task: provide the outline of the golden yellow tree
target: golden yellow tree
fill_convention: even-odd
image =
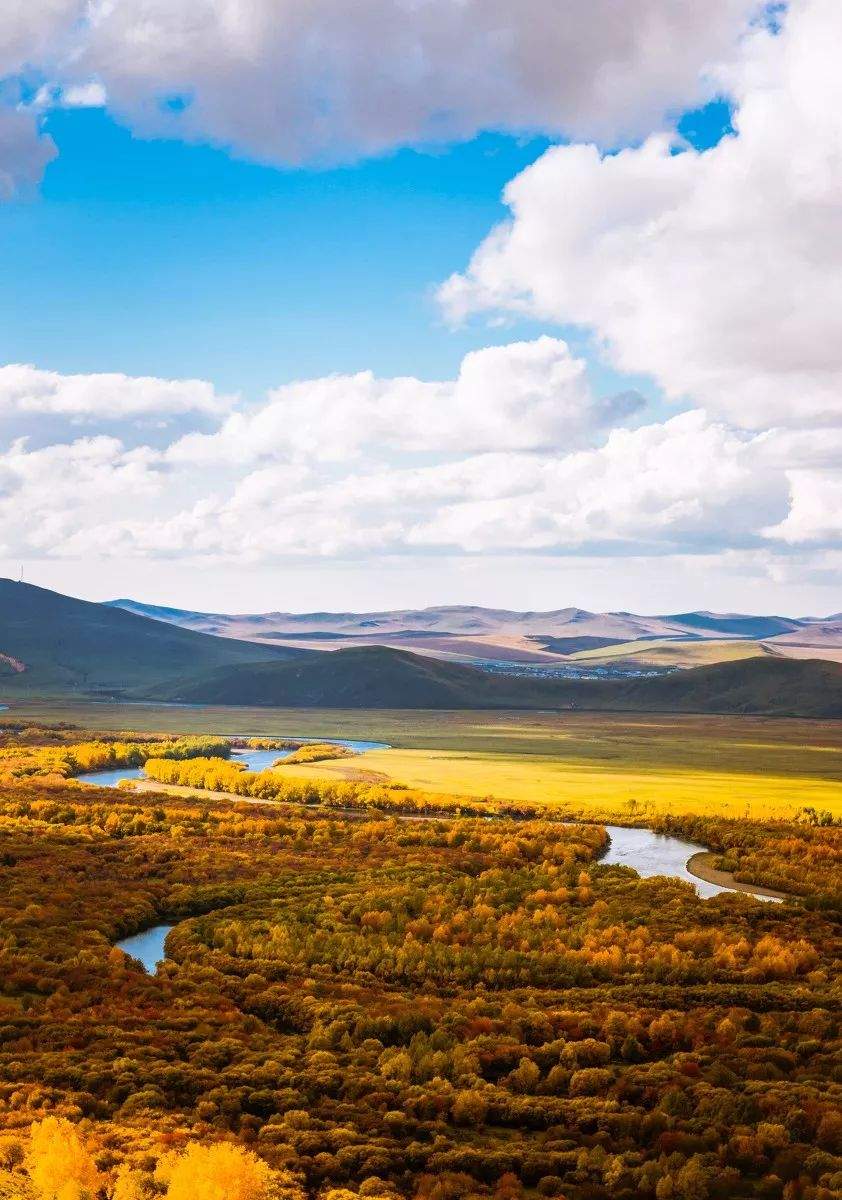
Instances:
[[[275,1194],[275,1176],[266,1164],[250,1151],[228,1143],[220,1143],[212,1146],[190,1145],[172,1165],[166,1196],[167,1200],[231,1200],[272,1200]]]
[[[29,1176],[39,1200],[87,1200],[96,1196],[103,1182],[94,1162],[73,1125],[63,1118],[48,1117],[32,1125],[30,1147],[26,1165]]]
[[[147,1194],[142,1185],[143,1175],[124,1163],[117,1175],[114,1187],[110,1194],[111,1200],[144,1200]]]

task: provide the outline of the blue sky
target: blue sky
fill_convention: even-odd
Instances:
[[[539,335],[557,327],[512,317],[501,330],[480,319],[456,330],[445,322],[432,294],[437,283],[465,264],[488,229],[508,215],[501,196],[506,183],[545,152],[547,139],[484,134],[468,142],[394,153],[330,170],[259,166],[210,147],[133,136],[100,109],[59,109],[45,123],[59,153],[46,169],[40,192],[5,207],[0,222],[0,256],[16,286],[0,293],[0,361],[23,361],[61,372],[105,372],[210,378],[219,388],[257,397],[264,389],[293,379],[370,369],[379,374],[450,378],[468,349]],[[681,133],[698,146],[714,144],[727,126],[728,106],[716,101],[679,119]],[[623,379],[590,354],[594,385],[603,390],[633,386],[650,391],[645,378]],[[577,351],[588,354],[585,332],[568,325],[562,333]]]
[[[210,148],[162,140],[142,140],[116,125],[101,109],[54,112],[46,125],[60,152],[47,169],[39,196],[5,208],[0,225],[0,255],[17,284],[3,295],[0,317],[0,358],[29,361],[64,372],[105,371],[210,378],[221,388],[252,393],[294,378],[371,369],[377,373],[449,378],[465,352],[490,340],[486,322],[460,332],[447,328],[431,294],[436,283],[466,261],[488,228],[506,215],[500,197],[505,183],[541,153],[547,142],[491,135],[426,153],[408,150],[338,169],[283,169],[254,165]],[[535,335],[535,322],[517,322],[498,335],[499,340]]]
[[[842,98],[828,50],[839,15],[831,0],[792,0],[764,27],[762,0],[712,0],[705,10],[654,0],[634,19],[611,0],[529,0],[528,5],[361,0],[352,12],[323,0],[282,21],[272,0],[207,0],[199,27],[190,0],[146,0],[141,21],[134,5],[34,0],[0,20],[0,373],[0,570],[23,562],[30,578],[96,598],[130,591],[155,602],[202,606],[204,571],[213,571],[219,607],[329,607],[328,592],[357,608],[447,601],[539,607],[838,609],[842,515],[842,386],[838,193],[830,149]]]

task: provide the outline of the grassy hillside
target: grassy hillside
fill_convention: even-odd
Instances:
[[[3,698],[21,694],[50,694],[74,692],[93,694],[112,694],[139,687],[149,688],[200,671],[266,659],[291,659],[297,651],[213,637],[100,604],[90,603],[27,584],[0,578],[0,672]]]
[[[802,626],[804,622],[777,616],[753,616],[738,614],[719,614],[704,612],[690,612],[692,613],[673,614],[665,618],[669,622],[697,633],[734,636],[743,638],[764,639],[796,630]]]
[[[687,670],[654,679],[629,680],[615,686],[622,695],[622,707],[674,711],[838,718],[842,717],[842,664],[818,660],[800,660],[766,657],[745,659]]]
[[[771,714],[842,718],[842,666],[836,663],[772,657],[716,664],[657,678],[617,680],[569,680],[490,674],[474,667],[382,646],[353,646],[329,653],[217,637],[110,606],[85,602],[29,585],[0,579],[0,699],[24,695],[61,695],[116,696],[162,702],[309,708],[321,707],[418,709],[519,708]],[[728,649],[744,653],[763,649],[743,641]],[[619,646],[601,652],[618,653]]]
[[[265,663],[222,668],[172,686],[165,694],[169,700],[192,703],[319,707],[419,708],[520,707],[528,693],[521,680],[503,676],[492,676],[473,667],[459,665],[387,647],[353,647],[324,654],[312,654],[293,663]]]
[[[557,654],[568,656],[578,655],[590,652],[597,653],[614,646],[633,647],[638,643],[616,638],[589,636],[554,637],[548,636],[530,635],[528,639],[542,648]]]
[[[759,658],[698,668],[656,678],[615,681],[533,679],[493,675],[468,666],[452,664],[384,647],[360,647],[302,658],[295,662],[248,664],[221,668],[174,685],[162,695],[168,700],[192,703],[307,707],[414,708],[573,708],[587,710],[747,713],[842,718],[842,665],[815,661]]]

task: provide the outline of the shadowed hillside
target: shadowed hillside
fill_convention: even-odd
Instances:
[[[523,706],[533,685],[508,676],[492,676],[476,668],[454,664],[390,648],[364,646],[321,654],[313,653],[293,663],[263,663],[222,668],[176,685],[167,692],[165,699],[187,702],[304,707],[458,708]]]
[[[703,612],[673,614],[665,619],[676,626],[704,636],[730,636],[753,639],[765,639],[787,634],[802,627],[805,622],[774,616],[752,616],[737,614],[719,614]]]
[[[228,666],[180,682],[156,697],[181,702],[295,707],[426,708],[554,708],[762,714],[833,718],[842,716],[842,665],[818,661],[759,658],[687,670],[666,676],[617,681],[537,679],[489,674],[474,667],[452,664],[385,647],[356,647],[324,654],[314,654],[289,663],[263,663]]]
[[[582,706],[595,707],[671,711],[691,713],[722,713],[829,718],[842,718],[842,665],[822,660],[764,657],[743,659],[685,670],[662,677],[593,685],[616,695],[616,700],[605,704]]]
[[[3,696],[26,693],[113,693],[137,687],[149,687],[204,670],[267,659],[284,660],[298,656],[295,650],[213,637],[100,604],[80,600],[27,584],[0,578],[0,673]]]

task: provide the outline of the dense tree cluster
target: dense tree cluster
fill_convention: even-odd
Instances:
[[[181,738],[156,738],[143,741],[125,740],[118,737],[99,738],[93,741],[46,744],[6,745],[0,749],[0,783],[9,783],[28,778],[64,780],[87,772],[141,766],[153,755],[160,761],[199,758],[225,759],[231,753],[232,742],[224,737],[192,736]]]
[[[310,743],[301,745],[285,758],[278,760],[277,765],[291,765],[312,763],[351,756],[356,752],[345,746],[333,743]]]
[[[409,819],[365,806],[363,786],[350,804],[315,799],[233,803],[210,796],[90,789],[53,777],[5,783],[0,798],[0,1197],[207,1200],[455,1200],[563,1197],[569,1200],[831,1199],[842,1191],[842,1140],[838,972],[840,940],[834,910],[814,895],[773,906],[736,893],[702,901],[690,884],[599,863],[607,835],[599,826],[458,810],[404,791]],[[740,846],[783,876],[793,854],[820,862],[838,831],[811,826],[793,851],[791,830],[736,823],[733,831],[677,823],[673,830],[731,856]],[[160,922],[172,923],[167,960],[153,976],[113,945],[118,938]],[[169,769],[211,770],[204,761],[157,760]],[[218,761],[216,769],[238,778],[252,774]]]
[[[158,1159],[153,1172],[144,1174],[125,1161],[110,1178],[99,1170],[90,1150],[74,1125],[65,1118],[50,1116],[32,1123],[29,1150],[22,1160],[24,1171],[16,1173],[0,1167],[0,1196],[15,1200],[93,1200],[107,1192],[111,1200],[144,1200],[152,1190],[164,1200],[304,1200],[304,1192],[299,1178],[288,1171],[274,1171],[252,1151],[226,1141],[207,1146],[191,1142],[182,1152],[168,1151]]]
[[[532,819],[557,822],[569,819],[568,814],[541,802],[516,804],[489,796],[482,800],[410,789],[400,783],[362,780],[285,778],[279,771],[248,772],[242,763],[190,755],[174,759],[150,758],[145,765],[147,777],[160,783],[308,807],[350,813],[376,811],[412,818],[454,815],[469,817]],[[694,815],[649,815],[627,807],[623,813],[609,812],[606,817],[623,824],[650,826],[658,831],[700,843],[722,852],[719,868],[733,873],[738,881],[794,894],[820,898],[822,903],[838,908],[842,891],[842,826],[831,820],[771,820],[763,822]]]
[[[299,739],[281,739],[262,736],[252,736],[250,737],[231,737],[229,740],[233,748],[240,749],[269,750],[285,750],[296,751],[306,744]]]

